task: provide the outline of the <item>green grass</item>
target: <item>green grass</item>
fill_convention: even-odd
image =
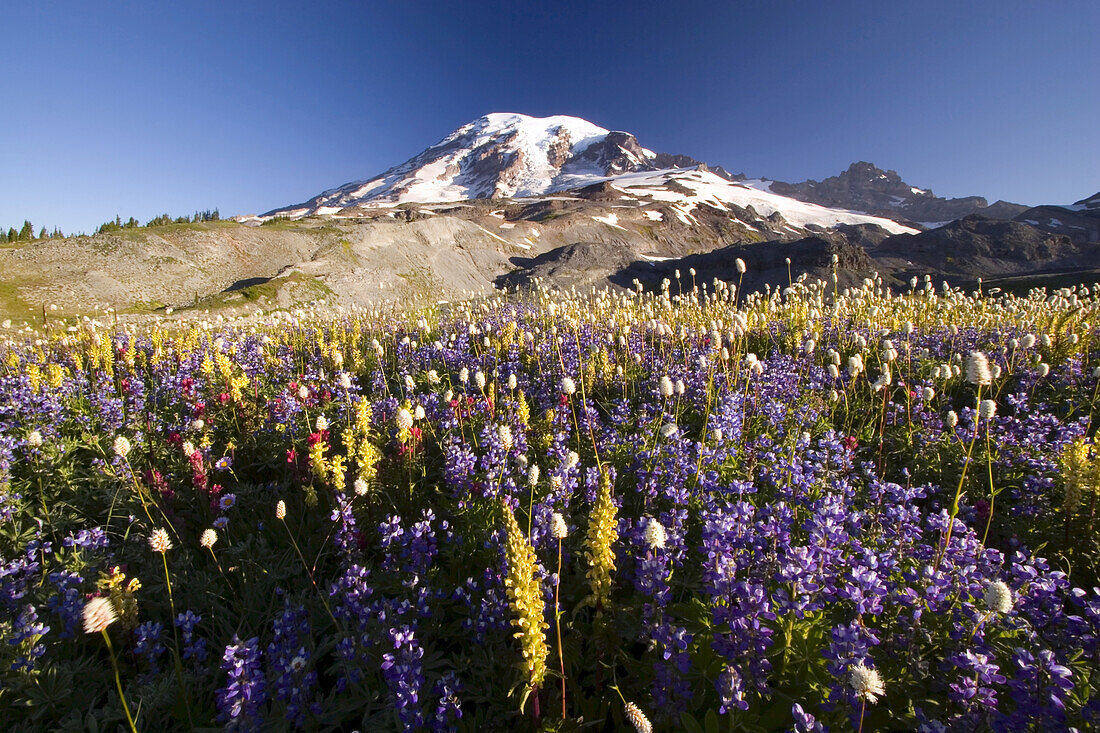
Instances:
[[[210,309],[215,310],[237,307],[250,304],[269,305],[277,302],[279,292],[289,290],[295,302],[304,302],[327,297],[334,292],[319,279],[299,272],[287,276],[274,278],[267,281],[232,291],[224,291],[199,299],[197,303],[185,307],[180,310]]]

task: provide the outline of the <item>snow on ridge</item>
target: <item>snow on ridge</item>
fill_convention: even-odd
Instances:
[[[731,182],[711,172],[687,168],[624,174],[609,178],[618,190],[637,197],[650,196],[658,200],[684,205],[701,203],[725,210],[725,203],[745,208],[751,205],[759,216],[766,217],[778,211],[790,224],[801,227],[815,225],[828,228],[843,224],[875,224],[894,234],[908,233],[915,234],[918,230],[884,218],[846,210],[826,208],[775,194],[744,182]],[[670,191],[663,185],[672,181],[695,192],[691,195]],[[678,208],[678,212],[690,216],[689,211]]]

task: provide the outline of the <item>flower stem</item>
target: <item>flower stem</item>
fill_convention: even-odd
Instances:
[[[119,670],[110,639],[106,629],[104,628],[101,633],[106,643],[111,661],[117,690],[119,695],[122,706],[132,733],[137,733],[135,724],[122,689]]]

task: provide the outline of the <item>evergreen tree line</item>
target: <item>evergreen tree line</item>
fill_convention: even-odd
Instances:
[[[218,221],[221,219],[219,209],[197,211],[192,215],[187,215],[175,217],[165,214],[155,217],[143,225],[133,217],[123,222],[118,215],[114,220],[103,223],[95,229],[95,234],[106,233],[142,227],[151,227],[177,223],[192,223]],[[0,226],[0,244],[44,239],[65,238],[64,234],[57,226],[50,231],[43,225],[35,237],[34,226],[30,221],[25,220],[21,228],[17,230],[13,227],[6,229]]]
[[[220,221],[220,211],[216,208],[212,210],[195,211],[193,215],[185,215],[174,218],[166,213],[149,220],[143,225],[132,216],[125,223],[117,215],[115,220],[103,223],[96,230],[96,234],[112,232],[132,228],[161,226],[175,223],[178,224]]]
[[[51,231],[47,230],[45,226],[42,227],[36,237],[34,233],[34,227],[30,221],[25,220],[21,228],[17,231],[13,226],[5,230],[0,226],[0,244],[21,241],[31,241],[36,239],[55,238],[59,238],[64,236],[60,229],[56,227]]]

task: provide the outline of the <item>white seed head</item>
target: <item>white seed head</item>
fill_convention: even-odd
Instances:
[[[739,274],[744,274],[747,269],[746,265],[743,259],[739,258],[735,258],[735,264],[736,268]]]
[[[369,483],[360,477],[355,480],[353,484],[353,490],[357,496],[363,496],[369,493]]]
[[[992,376],[989,366],[988,360],[984,353],[977,351],[972,351],[969,355],[966,368],[966,379],[970,384],[983,386],[991,384]]]
[[[945,421],[948,426],[952,428],[956,427],[958,423],[958,417],[957,413],[953,410],[949,410],[946,415]]]
[[[35,430],[27,435],[26,442],[30,447],[37,448],[43,446],[43,437],[40,431]]]
[[[210,549],[217,541],[218,537],[216,532],[213,528],[205,529],[200,536],[199,542],[200,546],[206,549]]]
[[[659,390],[662,397],[667,398],[672,396],[674,389],[673,381],[667,376],[663,376],[659,381]]]
[[[574,380],[567,376],[562,378],[561,385],[561,392],[566,395],[573,395],[576,391],[576,386]]]
[[[117,620],[117,614],[111,601],[105,597],[95,597],[86,602],[83,611],[83,620],[85,632],[90,634],[99,633],[105,630],[109,625]]]
[[[678,433],[678,426],[673,423],[667,423],[661,426],[660,432],[662,436],[666,438],[670,438],[674,436]]]
[[[316,418],[315,425],[316,431],[320,433],[328,430],[329,424],[327,420],[324,416],[325,415],[321,415]]]
[[[986,399],[981,401],[979,405],[979,415],[981,419],[988,420],[995,416],[997,408],[995,401]]]
[[[1037,372],[1040,378],[1044,378],[1048,376],[1050,372],[1050,368],[1049,364],[1045,363],[1040,363],[1037,368]]]

